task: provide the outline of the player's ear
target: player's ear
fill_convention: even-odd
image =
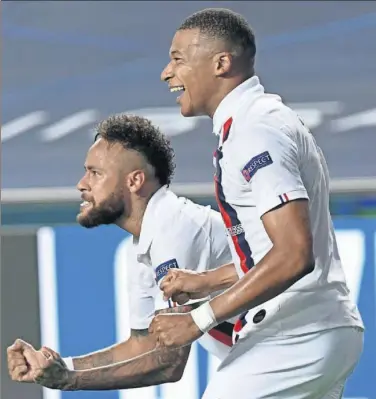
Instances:
[[[136,170],[131,172],[130,172],[127,177],[127,185],[130,192],[135,193],[139,191],[142,187],[145,181],[145,174],[143,170]]]
[[[233,58],[231,54],[227,52],[223,52],[216,54],[214,57],[214,75],[218,77],[223,76],[229,73],[231,69],[233,60]]]

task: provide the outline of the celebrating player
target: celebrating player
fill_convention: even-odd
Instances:
[[[157,315],[149,328],[161,346],[181,347],[193,341],[222,321],[242,313],[234,329],[234,347],[211,380],[205,394],[204,399],[237,399],[284,398],[294,399],[341,398],[345,381],[357,364],[363,346],[363,324],[356,305],[351,302],[340,259],[329,209],[329,173],[324,157],[314,138],[297,114],[283,103],[280,96],[266,93],[255,71],[255,36],[243,16],[224,9],[207,9],[189,16],[175,33],[170,50],[170,61],[161,75],[172,91],[181,90],[178,100],[184,117],[206,115],[213,119],[213,129],[218,138],[215,181],[217,201],[227,230],[236,270],[240,279],[228,290],[185,315]],[[195,278],[171,271],[169,279],[161,286],[167,296],[184,292],[207,290],[209,285],[215,290],[215,282],[205,283],[205,278]]]
[[[8,349],[8,367],[12,380],[24,382],[36,382],[46,387],[63,390],[104,390],[134,388],[177,381],[181,378],[190,352],[190,346],[180,349],[156,348],[155,337],[147,332],[154,312],[178,313],[190,311],[195,305],[198,296],[192,295],[187,305],[174,307],[171,301],[163,299],[162,291],[157,287],[170,268],[185,268],[211,275],[216,273],[215,267],[231,261],[231,253],[227,243],[224,226],[220,214],[207,207],[197,205],[187,199],[178,197],[168,189],[174,169],[173,152],[166,138],[147,119],[135,116],[119,115],[110,117],[99,124],[95,141],[87,153],[84,175],[78,184],[83,200],[77,220],[83,227],[90,228],[106,224],[115,224],[133,235],[125,264],[129,271],[125,288],[129,292],[131,336],[128,340],[96,352],[77,357],[62,358],[50,348],[44,347],[39,351],[23,340],[17,340]],[[232,344],[231,336],[233,327],[231,320],[218,325],[202,338],[201,344],[220,359],[226,358]],[[239,278],[231,264],[220,290],[232,285]],[[184,301],[188,299],[177,297]]]

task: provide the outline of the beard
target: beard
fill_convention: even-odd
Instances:
[[[125,211],[125,207],[123,198],[121,194],[117,196],[114,192],[108,198],[97,205],[93,202],[91,206],[87,211],[83,211],[77,216],[77,220],[80,225],[86,228],[93,228],[102,225],[108,225],[116,223],[116,221],[124,215]]]

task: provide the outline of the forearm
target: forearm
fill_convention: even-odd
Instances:
[[[144,330],[131,330],[131,337],[126,341],[114,345],[95,352],[73,358],[73,365],[75,370],[82,370],[105,366],[115,363],[121,362],[130,359],[147,352],[154,348],[155,343],[151,336],[150,338],[146,329]]]
[[[222,294],[212,299],[210,303],[216,319],[219,323],[253,308],[277,296],[283,292],[305,275],[311,271],[310,266],[313,264],[306,262],[299,257],[290,252],[282,251],[272,248],[266,256],[241,279],[230,288]]]
[[[101,367],[75,371],[71,372],[64,390],[106,390],[125,389],[142,387],[176,381],[181,378],[183,372],[190,352],[190,346],[178,349],[156,348],[155,335],[149,335],[148,330],[132,330],[130,339],[126,342],[130,343],[129,347],[136,345],[138,349],[132,349],[139,352],[134,358]],[[193,305],[183,305],[176,307],[161,310],[155,313],[186,313],[192,311]]]
[[[232,263],[230,263],[217,268],[212,270],[207,271],[202,273],[205,277],[207,287],[207,291],[209,293],[226,289],[234,285],[239,279],[239,277],[236,271],[235,265]]]
[[[187,360],[189,355],[190,346],[174,350],[164,348],[156,349],[132,359],[111,365],[93,369],[76,371],[72,372],[70,380],[64,390],[111,390],[126,389],[142,387],[177,381],[181,378]]]
[[[127,341],[95,352],[80,356],[72,358],[75,371],[76,370],[81,370],[99,367],[105,366],[116,362],[117,361],[126,360],[126,354],[128,345],[129,346]],[[121,360],[119,354],[124,354],[124,358]]]

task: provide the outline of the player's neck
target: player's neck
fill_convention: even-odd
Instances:
[[[148,187],[145,193],[141,193],[134,197],[132,200],[128,210],[128,214],[122,218],[118,220],[117,225],[137,238],[140,236],[141,232],[142,223],[145,212],[149,202],[152,197],[159,188],[159,186],[152,185],[151,187]]]
[[[253,71],[252,73],[240,76],[237,76],[230,79],[223,80],[221,87],[217,89],[216,94],[213,98],[212,102],[210,105],[208,112],[208,116],[212,119],[217,109],[224,98],[238,86],[253,76]]]
[[[146,205],[143,209],[140,207],[135,208],[137,209],[133,209],[133,211],[129,216],[125,217],[118,221],[117,225],[135,237],[139,237],[141,230],[143,215],[145,211],[146,207]]]

